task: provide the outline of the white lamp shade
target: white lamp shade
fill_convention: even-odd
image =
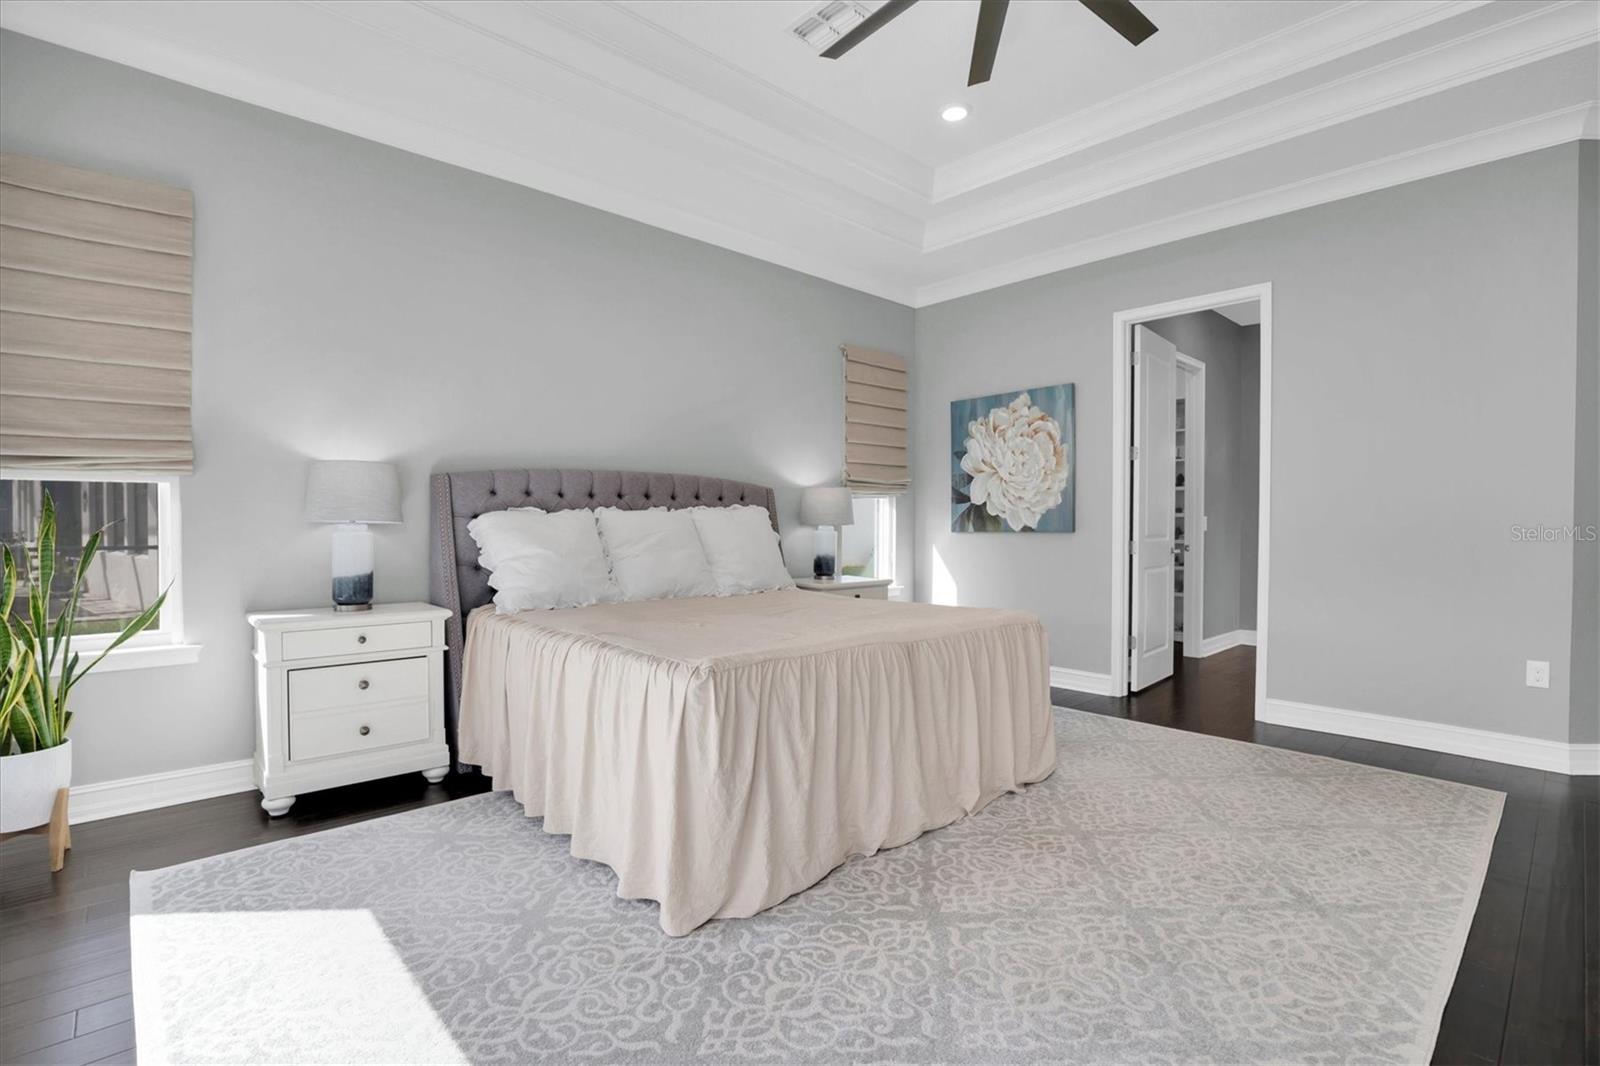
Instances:
[[[390,463],[334,460],[312,462],[307,483],[305,501],[305,518],[310,522],[355,523],[399,523],[401,519],[399,478],[397,468]]]
[[[803,490],[800,509],[800,520],[803,525],[838,527],[853,524],[853,493],[848,487],[814,487]]]

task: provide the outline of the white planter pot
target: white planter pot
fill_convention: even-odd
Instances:
[[[57,793],[61,788],[69,787],[71,779],[71,740],[61,745],[35,752],[0,757],[0,833],[8,833],[36,827],[49,822]]]

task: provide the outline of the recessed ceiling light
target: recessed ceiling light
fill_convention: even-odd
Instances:
[[[968,109],[964,106],[957,104],[946,107],[941,113],[941,117],[947,122],[954,123],[964,120],[968,115]]]

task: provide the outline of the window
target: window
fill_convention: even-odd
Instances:
[[[170,590],[156,623],[121,647],[127,649],[175,646],[181,639],[181,605],[177,583],[177,488],[175,479],[113,480],[75,473],[68,479],[51,476],[0,479],[0,536],[20,563],[35,551],[44,492],[48,491],[55,505],[57,520],[56,578],[52,590],[52,618],[71,591],[70,584],[81,549],[96,529],[102,530],[101,548],[83,581],[73,649],[88,652],[104,646],[125,623],[148,607],[164,588]],[[27,607],[21,588],[11,610],[19,613]]]
[[[854,524],[841,529],[840,564],[842,574],[852,576],[875,577],[894,579],[895,574],[896,496],[857,496],[854,500]]]

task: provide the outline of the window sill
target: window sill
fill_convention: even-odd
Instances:
[[[125,646],[112,651],[95,667],[92,675],[129,670],[189,665],[198,662],[203,645],[187,643],[164,643],[129,647]],[[75,643],[74,650],[81,654],[81,663],[86,664],[98,654],[98,650],[92,652]]]
[[[908,586],[897,584],[891,584],[888,589],[888,598],[895,601],[910,602],[912,598]]]

